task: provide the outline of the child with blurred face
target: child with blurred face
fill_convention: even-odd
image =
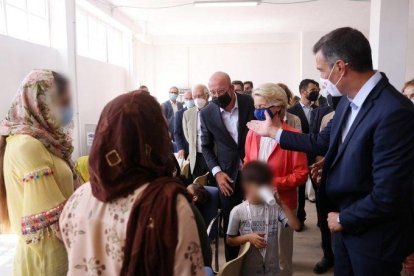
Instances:
[[[242,275],[278,275],[279,271],[279,255],[278,242],[279,220],[286,227],[291,227],[295,229],[300,229],[300,223],[296,216],[288,206],[279,200],[272,187],[273,174],[265,162],[254,161],[245,165],[242,171],[242,184],[247,199],[242,203],[233,208],[231,212],[226,241],[230,246],[238,246],[250,242],[251,246],[243,262]],[[263,194],[263,190],[268,194],[275,196],[277,204],[271,205],[269,201],[265,200]]]

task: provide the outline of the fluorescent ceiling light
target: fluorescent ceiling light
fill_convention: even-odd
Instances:
[[[200,7],[227,7],[246,6],[256,6],[258,5],[260,1],[256,0],[257,1],[252,0],[248,0],[242,1],[244,0],[232,1],[233,0],[225,1],[210,1],[206,0],[208,1],[195,1],[194,4],[195,6]]]

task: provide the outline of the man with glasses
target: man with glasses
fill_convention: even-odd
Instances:
[[[201,138],[203,155],[212,174],[215,178],[220,192],[221,203],[222,201],[224,231],[227,232],[230,212],[233,207],[241,203],[243,197],[240,185],[240,171],[245,154],[245,141],[248,130],[246,126],[247,122],[253,119],[254,110],[253,99],[249,96],[235,93],[234,88],[231,82],[229,75],[223,72],[217,72],[212,75],[209,81],[208,85],[213,102],[200,111],[201,127],[202,134]],[[226,260],[228,261],[237,257],[238,253],[238,247],[229,247],[226,243],[225,250]]]

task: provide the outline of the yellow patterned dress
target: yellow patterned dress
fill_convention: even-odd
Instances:
[[[73,183],[73,176],[71,170],[65,161],[50,153],[41,142],[30,136],[21,134],[8,137],[4,160],[4,174],[7,193],[7,201],[12,229],[19,237],[13,269],[13,275],[19,276],[34,275],[56,276],[66,275],[68,262],[67,255],[64,245],[59,238],[59,218],[66,200],[71,196],[74,190]]]

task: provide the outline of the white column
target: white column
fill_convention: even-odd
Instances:
[[[405,81],[406,70],[407,50],[408,25],[409,21],[409,0],[400,0],[396,1],[386,0],[371,0],[370,35],[370,41],[372,49],[373,62],[374,68],[386,73],[390,81],[397,89],[401,89]]]

